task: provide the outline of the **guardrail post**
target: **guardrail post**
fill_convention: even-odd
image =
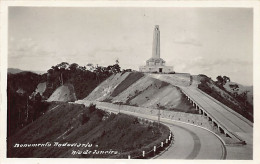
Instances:
[[[156,152],[156,146],[154,146],[154,152]]]
[[[132,156],[128,155],[128,159],[131,159],[131,157]]]
[[[163,142],[161,142],[161,147],[163,147]]]
[[[145,151],[143,151],[143,157],[145,157]]]
[[[168,139],[166,139],[166,145],[168,143]]]

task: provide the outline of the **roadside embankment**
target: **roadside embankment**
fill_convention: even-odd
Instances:
[[[218,131],[217,127],[215,127],[208,121],[207,117],[199,114],[195,114],[166,110],[160,110],[160,117],[183,122],[184,122],[199,126],[207,129],[213,132],[218,135],[224,140],[225,144],[233,144],[237,142],[237,141],[222,134],[218,132]],[[139,107],[125,105],[121,105],[104,102],[96,102],[98,101],[93,102],[84,100],[79,100],[75,103],[84,104],[87,106],[92,103],[95,103],[99,108],[104,109],[112,109],[117,111],[118,112],[122,111],[126,111],[138,113],[143,114],[154,116],[158,116],[159,111],[158,109]]]
[[[84,105],[68,103],[56,102],[46,113],[33,122],[26,126],[8,139],[8,157],[13,158],[27,158],[31,157],[38,158],[127,158],[129,154],[133,157],[142,155],[142,151],[152,150],[153,146],[157,145],[168,138],[170,133],[168,127],[162,126],[150,121],[143,120],[136,117],[123,114],[115,114],[98,109],[95,105],[85,107]]]

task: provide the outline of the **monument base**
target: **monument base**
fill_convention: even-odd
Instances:
[[[168,73],[173,72],[173,67],[171,66],[140,66],[139,69],[140,72],[145,72],[156,73],[154,72],[159,73]]]

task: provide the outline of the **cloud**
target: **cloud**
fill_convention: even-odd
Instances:
[[[18,40],[11,38],[9,42],[8,49],[8,57],[12,59],[17,58],[32,57],[40,57],[45,56],[52,55],[56,52],[50,52],[43,49],[32,39],[30,38],[25,38]]]
[[[204,74],[214,79],[219,75],[225,75],[230,77],[232,81],[238,82],[242,84],[251,85],[252,85],[253,69],[253,61],[247,60],[243,60],[239,58],[217,59],[208,58],[204,58],[200,56],[198,56],[194,58],[187,58],[179,59],[174,62],[174,69],[178,72],[187,72],[193,74]]]
[[[181,58],[175,61],[174,64],[180,71],[191,72],[203,73],[204,72],[216,72],[222,70],[223,72],[226,68],[226,72],[234,72],[237,70],[245,69],[245,71],[253,66],[253,62],[252,61],[244,60],[237,58],[220,59],[204,58],[200,56],[198,56],[194,58],[189,58],[181,59]]]
[[[173,43],[178,44],[183,44],[187,45],[200,46],[198,47],[202,46],[202,43],[197,40],[193,38],[187,38],[189,37],[184,38],[186,37],[181,37],[179,38],[174,40]]]

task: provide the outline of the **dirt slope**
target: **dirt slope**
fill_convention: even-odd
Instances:
[[[130,74],[127,72],[123,74],[121,73],[111,75],[109,78],[104,81],[91,92],[85,99],[85,100],[89,100],[91,101],[95,100],[97,101],[101,101],[105,99],[110,96],[114,89]]]
[[[33,92],[31,96],[35,96],[39,93],[42,97],[44,92],[45,92],[46,88],[47,87],[46,82],[42,82],[44,83],[39,83],[37,86],[37,87],[34,92]]]
[[[49,102],[54,101],[71,102],[75,101],[76,100],[76,96],[75,94],[73,85],[69,84],[65,84],[65,85],[58,87],[48,99],[47,101]]]
[[[153,108],[158,108],[165,109],[183,111],[188,112],[194,110],[184,97],[184,96],[178,87],[158,79],[156,79],[161,77],[156,76],[154,77],[150,75],[137,72],[131,72],[133,73],[117,74],[112,76],[105,81],[100,85],[88,96],[83,100],[94,101],[100,101],[113,103],[118,104],[122,104],[142,107]],[[180,80],[180,75],[178,78],[167,75],[167,79],[175,79]],[[190,78],[184,76],[185,80]]]

